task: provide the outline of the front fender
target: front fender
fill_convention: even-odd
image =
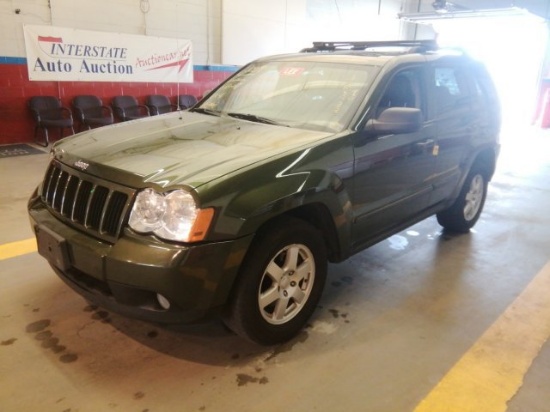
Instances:
[[[351,230],[352,214],[349,194],[353,164],[353,153],[346,137],[316,148],[309,148],[299,152],[287,155],[281,158],[233,175],[207,188],[202,188],[201,198],[203,207],[213,206],[217,209],[216,220],[209,234],[209,240],[218,240],[246,236],[254,233],[265,223],[278,216],[298,209],[312,206],[325,208],[328,213],[323,213],[330,222],[322,222],[332,228],[338,239],[340,249],[344,251],[348,249]]]

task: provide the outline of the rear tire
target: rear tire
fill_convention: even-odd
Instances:
[[[300,220],[292,218],[285,218],[276,220],[257,235],[242,265],[230,303],[224,316],[224,321],[229,328],[242,337],[263,345],[272,345],[286,341],[298,334],[314,311],[323,291],[327,270],[327,253],[321,232],[311,225]]]
[[[473,227],[479,218],[483,209],[487,193],[488,179],[486,171],[478,165],[474,165],[467,176],[460,193],[454,204],[449,208],[437,214],[437,219],[440,225],[448,230],[461,233],[466,233]]]

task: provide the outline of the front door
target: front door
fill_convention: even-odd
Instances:
[[[435,125],[426,119],[419,132],[384,135],[370,138],[359,132],[354,138],[354,178],[352,199],[354,215],[354,224],[353,235],[354,249],[360,249],[363,244],[392,227],[396,227],[411,219],[427,207],[432,188],[432,177],[434,172],[437,147],[435,133]],[[377,117],[386,107],[416,107],[426,113],[424,71],[420,68],[409,68],[397,72],[391,77],[377,106],[373,116]]]

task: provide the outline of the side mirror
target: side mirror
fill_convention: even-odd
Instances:
[[[382,111],[378,118],[369,120],[366,125],[365,130],[375,135],[388,134],[412,133],[418,131],[422,126],[423,120],[421,110],[416,108],[400,107],[391,107]]]

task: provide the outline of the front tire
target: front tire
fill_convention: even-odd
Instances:
[[[483,209],[487,193],[488,179],[487,174],[484,169],[478,166],[474,165],[467,176],[460,193],[454,204],[449,208],[437,214],[437,219],[440,225],[447,229],[455,232],[464,233],[468,232],[475,224],[479,218]]]
[[[291,218],[284,218],[276,221],[260,232],[254,240],[242,266],[232,298],[223,320],[229,328],[239,335],[254,342],[265,345],[277,344],[288,340],[298,334],[314,311],[323,291],[327,270],[326,248],[321,233],[315,227],[300,220]]]

